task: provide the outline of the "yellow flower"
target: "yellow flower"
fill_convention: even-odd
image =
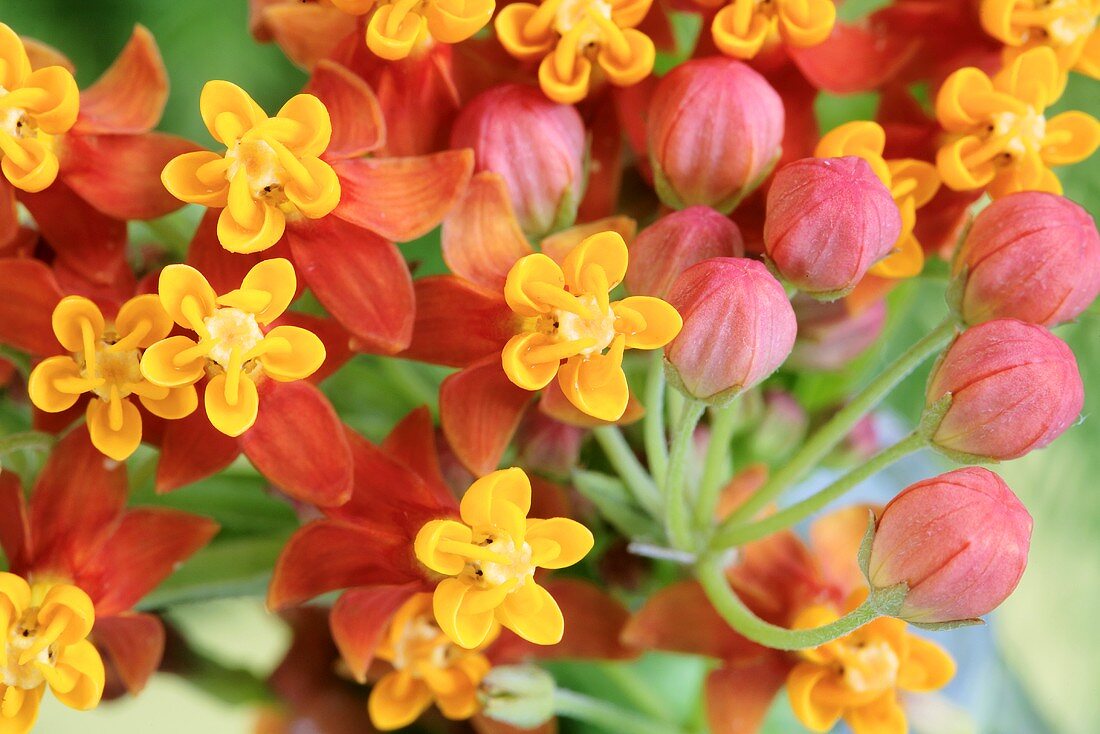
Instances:
[[[670,342],[681,331],[682,319],[671,305],[655,297],[638,296],[612,302],[608,293],[623,281],[628,265],[628,250],[620,234],[609,231],[588,236],[566,256],[561,267],[545,254],[531,254],[518,260],[507,276],[504,295],[511,310],[523,318],[520,332],[509,340],[502,352],[503,369],[511,381],[523,389],[534,391],[544,388],[556,377],[566,397],[582,412],[605,421],[619,420],[628,405],[629,391],[622,363],[625,348],[660,349]]]
[[[167,190],[182,201],[222,209],[217,228],[219,240],[225,249],[236,253],[253,253],[271,248],[282,236],[288,218],[320,219],[335,209],[341,197],[340,181],[332,167],[320,158],[329,145],[332,129],[328,110],[316,96],[301,93],[288,101],[275,117],[268,117],[244,90],[229,82],[215,80],[205,84],[199,101],[202,118],[213,138],[227,147],[224,154],[200,151],[183,154],[168,162],[160,177]]]
[[[712,35],[716,45],[725,54],[741,59],[753,59],[765,45],[780,40],[792,46],[807,47],[818,45],[830,36],[836,20],[836,10],[833,0],[734,0],[719,11],[712,22]],[[717,4],[705,0],[698,0],[704,7]]]
[[[491,668],[490,662],[481,651],[494,640],[500,628],[496,623],[481,644],[471,650],[456,646],[434,620],[432,594],[423,592],[412,597],[396,612],[375,653],[375,658],[391,663],[393,670],[385,674],[371,689],[368,708],[372,724],[379,730],[392,730],[411,725],[434,701],[447,719],[458,720],[468,719],[479,711],[478,686]]]
[[[139,367],[142,351],[167,336],[172,329],[172,321],[155,295],[142,295],[131,299],[123,305],[113,323],[108,323],[96,305],[85,297],[67,296],[55,307],[52,317],[53,330],[59,342],[71,354],[46,358],[34,368],[28,382],[28,393],[33,404],[43,411],[54,413],[70,409],[83,393],[94,393],[85,411],[92,444],[110,458],[121,461],[130,456],[140,443],[142,432],[141,415],[129,397],[135,395],[148,411],[167,420],[188,416],[197,406],[196,392],[192,386],[162,386],[151,383],[142,374]]]
[[[1058,194],[1062,192],[1061,184],[1049,167],[1074,163],[1089,157],[1100,143],[1100,123],[1091,115],[1078,111],[1065,112],[1048,120],[1043,112],[1062,95],[1066,78],[1052,50],[1047,47],[1037,47],[1023,53],[992,79],[976,67],[964,67],[951,74],[940,89],[936,102],[936,113],[940,123],[949,134],[949,139],[938,151],[936,163],[938,172],[946,185],[955,190],[970,190],[986,187],[991,197],[996,198],[1023,190],[1037,190]]]
[[[79,110],[79,89],[71,73],[59,65],[33,70],[21,38],[8,26],[0,22],[0,169],[11,185],[28,192],[39,192],[51,185],[58,175],[59,163],[55,150],[55,137],[68,132],[76,122]]]
[[[585,98],[592,82],[593,60],[613,84],[624,87],[635,84],[651,74],[655,59],[655,46],[650,38],[635,28],[644,18],[653,0],[543,0],[542,4],[512,3],[504,7],[495,19],[495,29],[504,48],[514,57],[521,60],[542,59],[538,73],[541,88],[550,99],[563,104],[572,104]]]
[[[868,273],[881,277],[896,279],[913,277],[922,271],[924,259],[922,247],[913,233],[916,221],[916,211],[930,201],[939,189],[940,181],[935,168],[932,164],[915,159],[884,160],[883,155],[886,141],[885,132],[879,124],[869,121],[854,121],[839,126],[825,135],[817,145],[815,156],[824,158],[850,156],[857,156],[866,160],[877,176],[890,191],[901,213],[902,229],[892,253],[871,268]]]
[[[265,377],[286,382],[304,379],[317,370],[325,359],[325,348],[318,337],[306,329],[282,324],[265,332],[261,327],[266,327],[287,309],[296,291],[296,277],[290,262],[280,258],[260,262],[247,273],[240,288],[219,297],[200,272],[186,265],[170,265],[163,270],[159,282],[159,299],[174,322],[198,334],[198,342],[186,336],[172,336],[149,347],[141,358],[140,372],[151,383],[170,388],[196,384],[203,376],[210,376],[203,396],[207,415],[214,427],[229,436],[238,436],[254,424],[260,402],[256,384]]]
[[[568,518],[527,519],[531,503],[531,482],[520,468],[494,471],[472,483],[460,503],[460,520],[431,520],[420,530],[414,544],[417,559],[431,570],[449,577],[440,582],[433,595],[433,610],[438,625],[449,638],[464,649],[476,649],[484,644],[499,623],[534,644],[553,645],[561,641],[565,622],[555,599],[532,577],[537,568],[558,569],[578,563],[593,547],[593,534],[582,525]]]
[[[906,715],[898,700],[898,691],[925,692],[941,689],[954,676],[955,664],[949,655],[937,645],[907,632],[905,622],[892,618],[880,618],[844,637],[816,648],[799,652],[801,660],[790,673],[787,680],[787,690],[794,712],[803,725],[815,732],[828,732],[842,717],[855,734],[904,734],[908,731]],[[835,621],[840,615],[831,606],[813,606],[799,614],[792,626],[796,629],[812,628]],[[849,602],[849,609],[854,608],[864,598],[865,592],[855,594]]]
[[[434,41],[449,44],[459,43],[471,37],[488,24],[495,9],[495,0],[329,0],[334,7],[350,15],[371,15],[366,25],[366,43],[369,49],[378,56],[391,61],[404,59],[418,49],[425,47]]]
[[[1077,70],[1094,78],[1100,78],[1100,32],[1096,29],[1100,12],[1100,0],[982,0],[980,11],[981,23],[986,32],[1006,44],[1004,59],[1009,64],[1025,51],[1040,46],[1050,47],[1055,53],[1063,71]]]
[[[95,620],[94,606],[87,594],[77,587],[66,584],[36,583],[32,586],[21,577],[10,573],[0,573],[0,688],[0,730],[7,734],[24,734],[31,730],[37,717],[41,699],[48,687],[63,704],[80,711],[96,707],[101,699],[105,682],[105,669],[99,653],[87,639]]]

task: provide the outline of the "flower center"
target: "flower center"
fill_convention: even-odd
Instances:
[[[553,314],[557,338],[563,342],[571,342],[580,340],[593,341],[593,345],[579,351],[579,355],[588,356],[601,353],[610,346],[616,335],[615,326],[616,317],[609,305],[605,312],[601,313],[598,301],[594,295],[577,296],[577,300],[589,314],[595,314],[595,317],[587,318],[565,310],[555,310]]]
[[[1003,140],[1003,150],[1016,158],[1041,149],[1046,130],[1046,117],[1029,105],[1027,111],[1022,115],[1008,111],[992,114],[993,135]]]
[[[240,309],[229,307],[220,307],[210,316],[203,320],[211,340],[215,343],[208,354],[209,358],[228,370],[235,351],[239,352],[242,360],[264,337],[254,314],[248,313]]]
[[[601,35],[600,26],[594,19],[601,18],[610,21],[612,12],[611,4],[603,0],[563,0],[556,11],[553,24],[554,29],[563,36],[575,28],[578,28],[577,45],[578,50],[582,50],[600,39]],[[583,24],[583,28],[578,27]]]
[[[248,181],[253,198],[260,199],[280,196],[282,192],[282,179],[284,172],[274,148],[262,139],[239,141],[227,151],[225,158],[231,162],[226,171],[226,179],[232,181],[238,172],[243,170]]]
[[[467,566],[470,581],[483,588],[496,587],[514,582],[516,587],[522,586],[533,574],[536,567],[532,560],[532,550],[530,545],[525,542],[517,546],[513,538],[505,532],[483,531],[475,531],[474,543],[490,551],[485,558],[469,560]]]
[[[40,666],[53,666],[56,655],[56,645],[50,644],[34,653],[29,660],[21,662],[24,655],[36,647],[40,631],[37,623],[38,607],[27,609],[16,623],[12,624],[7,634],[7,650],[3,666],[0,670],[0,682],[7,686],[25,690],[34,690],[46,681]]]
[[[113,390],[117,390],[117,398],[124,398],[131,394],[133,385],[144,381],[140,371],[140,351],[136,349],[112,350],[113,340],[100,339],[96,346],[94,362],[90,365],[85,361],[82,365],[81,373],[83,377],[95,381],[99,386],[92,391],[103,400],[111,400]],[[92,368],[91,375],[88,367]]]
[[[34,137],[36,133],[36,127],[32,118],[22,108],[0,106],[0,132],[17,139]],[[8,91],[0,84],[0,99],[8,95]]]
[[[884,640],[860,645],[842,645],[838,654],[843,670],[844,681],[849,689],[858,693],[867,693],[883,691],[896,687],[900,662],[894,650]]]
[[[434,669],[448,669],[460,654],[460,650],[450,641],[435,622],[433,615],[429,612],[415,617],[406,624],[394,647],[391,663],[396,670],[407,670],[415,678],[421,678],[425,668]]]

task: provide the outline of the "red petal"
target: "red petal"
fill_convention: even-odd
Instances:
[[[131,695],[136,695],[142,691],[151,676],[159,666],[164,652],[165,632],[160,619],[150,614],[127,613],[111,616],[97,616],[91,639],[100,652],[109,671],[116,673]]]
[[[168,75],[153,36],[145,27],[137,24],[128,43],[108,70],[90,87],[80,94],[80,117],[74,130],[80,133],[144,133],[157,126],[168,97]]]
[[[125,261],[119,259],[114,276],[109,280],[97,279],[89,279],[85,273],[74,269],[65,261],[54,262],[53,273],[63,294],[70,295],[82,295],[92,300],[99,306],[105,317],[113,318],[123,303],[135,294],[136,284],[133,272]]]
[[[616,110],[616,100],[609,94],[600,104],[588,126],[591,135],[589,176],[584,196],[578,209],[577,219],[582,222],[611,216],[615,211],[622,185],[623,171],[622,159],[623,153],[623,133]],[[648,14],[647,17],[660,18],[668,26],[666,13],[662,9]],[[612,94],[619,92],[618,87]]]
[[[364,158],[340,161],[332,165],[340,177],[341,197],[335,215],[345,220],[374,231],[388,239],[401,242],[414,240],[435,228],[458,200],[468,183],[473,169],[473,153],[470,149],[444,151],[430,155],[399,158]]]
[[[845,94],[866,91],[876,88],[892,77],[914,57],[919,45],[919,39],[886,33],[876,24],[868,27],[837,23],[832,34],[823,44],[805,48],[786,46],[788,54],[809,81],[817,87],[835,94]]]
[[[126,222],[111,218],[97,210],[59,180],[42,192],[31,194],[24,192],[19,193],[20,201],[28,208],[42,236],[57,254],[56,264],[63,264],[93,283],[110,285],[128,265],[126,261]]]
[[[630,617],[628,610],[620,603],[591,583],[572,579],[556,579],[544,585],[561,608],[565,621],[565,633],[561,643],[550,647],[531,644],[509,633],[494,644],[489,653],[494,664],[507,664],[529,659],[600,659],[605,660],[630,659],[638,655],[640,651],[626,647],[619,639]]]
[[[0,182],[0,254],[7,256],[15,253],[8,250],[14,248],[16,239],[19,233],[20,229],[16,207],[15,189],[5,179]]]
[[[26,502],[19,477],[11,472],[3,470],[0,474],[0,544],[8,563],[9,569],[13,572],[22,574],[31,552]]]
[[[725,667],[712,672],[707,677],[705,690],[708,721],[712,734],[757,734],[777,694],[784,684],[792,666],[790,659],[781,653],[773,651],[764,651],[759,659],[749,664]]]
[[[41,431],[55,435],[59,435],[66,432],[68,428],[78,421],[83,421],[85,416],[87,404],[91,398],[87,395],[80,396],[74,405],[68,409],[57,413],[48,413],[32,407],[32,426],[34,430]]]
[[[217,293],[226,293],[240,287],[244,277],[252,267],[263,260],[276,257],[292,258],[286,238],[281,239],[271,248],[260,253],[244,254],[231,253],[221,246],[217,233],[217,224],[221,209],[208,209],[203,216],[189,246],[186,263],[201,271]],[[299,277],[298,289],[300,294],[304,287]]]
[[[292,2],[265,8],[261,16],[264,27],[291,60],[300,66],[310,68],[320,60],[330,56],[340,41],[356,30],[356,19],[334,7]],[[363,38],[357,37],[361,43]]]
[[[329,312],[362,343],[361,351],[390,354],[403,350],[408,344],[412,335],[414,302],[412,279],[405,261],[394,245],[374,233],[333,216],[322,219],[297,222],[287,229],[287,237],[299,275]]]
[[[693,581],[683,581],[664,588],[651,597],[633,617],[625,628],[622,638],[625,644],[643,651],[655,649],[708,656],[725,660],[754,658],[763,648],[736,634],[713,607],[699,584]]]
[[[786,626],[793,622],[794,615],[808,604],[828,600],[843,602],[845,596],[838,596],[835,589],[829,588],[821,578],[814,558],[794,533],[785,531],[742,547],[739,562],[728,571],[731,584],[744,603],[758,616],[771,623]]]
[[[353,466],[351,451],[342,423],[329,402],[315,386],[305,381],[283,383],[267,380],[261,386],[258,415],[255,424],[238,439],[242,449],[256,468],[291,497],[314,505],[329,506],[344,504],[352,494]]]
[[[126,465],[108,459],[92,445],[86,427],[80,426],[63,438],[52,451],[37,481],[30,503],[29,523],[34,550],[33,567],[40,572],[51,571],[72,578],[97,549],[120,515],[127,499]]]
[[[349,158],[372,152],[384,144],[386,131],[384,117],[377,98],[367,83],[340,64],[323,59],[316,65],[305,91],[318,97],[328,109],[332,125],[332,136],[324,157],[331,160]]]
[[[272,327],[280,325],[292,325],[309,330],[320,338],[325,347],[326,355],[322,366],[308,378],[311,383],[318,384],[338,370],[353,356],[352,347],[353,338],[348,331],[333,319],[292,311],[288,311],[272,323]]]
[[[442,233],[442,255],[449,268],[455,275],[494,291],[502,291],[509,271],[517,260],[533,251],[520,228],[512,207],[503,178],[498,174],[485,171],[473,176],[460,204],[444,219]]]
[[[435,435],[435,429],[430,412],[427,407],[420,407],[412,411],[393,428],[380,446],[385,452],[418,474],[430,494],[430,499],[440,506],[457,508],[455,499],[442,475]]]
[[[97,614],[107,616],[131,609],[143,597],[171,574],[181,563],[207,544],[218,531],[218,525],[209,519],[177,510],[164,508],[140,508],[126,512],[117,526],[106,539],[102,547],[79,571],[75,582],[95,601]]]
[[[240,447],[236,440],[223,434],[213,427],[201,409],[182,419],[167,421],[161,441],[161,452],[156,473],[156,492],[166,493],[210,476],[230,465],[240,453]]]
[[[298,530],[289,540],[276,564],[267,599],[268,607],[275,611],[331,591],[375,584],[404,584],[423,579],[415,563],[412,548],[407,538],[391,529],[380,527],[360,527],[338,521],[320,520],[311,523]]]
[[[330,618],[331,631],[338,648],[352,675],[360,682],[366,682],[366,673],[372,662],[377,646],[393,616],[404,603],[415,594],[426,589],[422,581],[400,585],[386,585],[353,589],[342,595],[333,607]]]
[[[61,177],[82,198],[104,214],[119,219],[151,219],[163,216],[183,206],[183,202],[169,193],[160,181],[160,173],[169,161],[179,155],[200,149],[193,143],[179,137],[158,133],[119,135],[70,135],[66,137],[61,160]]]
[[[401,356],[410,359],[449,366],[462,367],[492,354],[499,354],[508,340],[516,333],[517,319],[504,300],[502,293],[490,290],[453,276],[433,276],[415,280],[416,311],[411,344]]]
[[[39,357],[57,354],[63,351],[52,330],[52,312],[62,297],[62,292],[53,274],[47,266],[38,260],[9,258],[0,260],[0,292],[3,296],[0,300],[0,342]]]
[[[475,475],[482,476],[498,468],[501,459],[532,397],[532,393],[515,386],[504,373],[498,354],[490,356],[446,378],[440,388],[440,412],[443,431],[456,456]]]

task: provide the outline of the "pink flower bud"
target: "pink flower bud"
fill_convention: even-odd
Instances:
[[[713,57],[690,61],[678,66],[661,80],[650,103],[647,134],[649,155],[659,196],[666,205],[677,209],[701,203],[726,213],[763,178],[779,156],[784,129],[784,109],[780,96],[760,74],[743,63],[725,58]]]
[[[670,376],[687,394],[700,399],[720,402],[756,385],[777,369],[791,352],[797,328],[794,313],[782,286],[760,262],[742,258],[712,258],[696,264],[683,272],[674,285],[668,299],[683,317],[684,326],[679,335],[666,349],[665,354],[671,367]]]
[[[947,395],[951,396],[950,403],[931,436],[932,444],[947,452],[1000,460],[1014,459],[1047,445],[1073,423],[1083,407],[1083,386],[1074,355],[1066,344],[1042,327],[1010,319],[998,319],[975,326],[962,333],[940,359],[933,370],[926,393],[926,410],[931,409]]]
[[[828,371],[841,369],[864,352],[877,341],[885,325],[887,310],[884,301],[876,301],[858,313],[853,315],[845,301],[822,302],[806,296],[799,295],[792,301],[799,324],[798,336],[789,364],[800,369]]]
[[[959,309],[965,321],[972,324],[999,318],[1014,318],[1033,323],[1051,326],[1074,319],[1095,299],[1100,290],[1100,241],[1094,221],[1085,210],[1067,198],[1048,193],[1030,191],[1015,194],[996,200],[978,215],[955,262],[954,270],[960,279]]]
[[[901,229],[900,213],[890,193],[863,159],[856,157],[837,158],[806,158],[783,166],[776,174],[767,196],[764,241],[767,255],[783,278],[803,292],[826,298],[833,298],[846,294],[862,279],[870,266],[890,252],[899,237]]]
[[[736,224],[727,217],[708,207],[694,206],[662,217],[639,233],[630,247],[631,266],[626,275],[626,285],[631,294],[666,298],[676,279],[685,269],[705,259],[717,257],[742,257],[744,252],[741,234]]]
[[[586,146],[585,128],[579,113],[571,106],[552,103],[535,88],[516,84],[507,84],[490,89],[475,97],[459,115],[452,130],[451,145],[456,148],[468,147],[474,149],[476,170],[496,172],[504,178],[515,213],[523,231],[532,237],[537,238],[573,223],[583,193]]]
[[[523,467],[554,477],[567,478],[576,466],[585,433],[582,429],[556,420],[538,410],[527,412],[516,434],[517,460]]]
[[[1025,570],[1033,520],[1024,506],[999,476],[983,468],[972,467],[953,471],[909,486],[883,508],[869,557],[869,577],[873,588],[885,588],[905,582],[910,588],[898,617],[916,623],[937,623],[972,619],[992,611],[1011,594]]]

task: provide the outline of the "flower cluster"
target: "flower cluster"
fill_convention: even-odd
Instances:
[[[1055,167],[1081,163],[1100,147],[1100,122],[1087,111],[1054,108],[1081,75],[1100,75],[1099,6],[1094,0],[897,0],[854,22],[831,0],[541,0],[251,0],[249,30],[309,73],[273,115],[233,80],[207,80],[195,102],[213,149],[159,131],[170,76],[151,33],[139,25],[113,65],[82,91],[65,56],[0,22],[0,538],[0,733],[31,732],[46,692],[74,710],[142,689],[156,670],[175,673],[216,695],[240,675],[265,732],[280,731],[556,731],[558,715],[637,734],[760,733],[781,690],[804,727],[825,733],[842,721],[856,734],[904,734],[921,711],[912,703],[968,669],[924,633],[978,623],[1012,593],[1026,571],[1033,517],[999,474],[976,465],[1020,458],[1083,426],[1084,382],[1070,342],[1100,291],[1100,238],[1086,202],[1071,202]],[[268,605],[294,632],[286,657],[266,681],[208,660],[164,611],[226,592],[254,595],[262,578]],[[652,649],[710,657],[705,681],[684,722],[653,704],[635,710],[567,688],[549,659],[601,660],[592,675],[615,674]],[[834,502],[900,458],[925,449],[959,466],[948,472],[925,460],[913,484],[881,475],[883,506]],[[894,416],[892,435],[874,422],[886,396],[934,356],[919,414]],[[869,119],[833,120],[831,96],[873,91]],[[624,687],[648,703],[647,683],[629,677]],[[802,484],[828,462],[829,481]]]

